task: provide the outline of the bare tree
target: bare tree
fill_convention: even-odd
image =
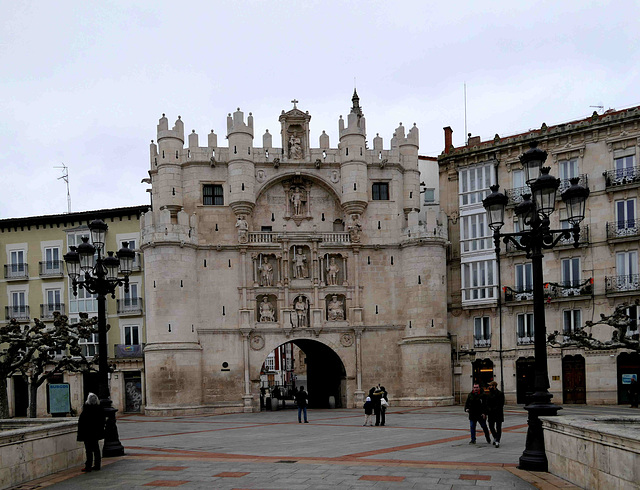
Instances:
[[[558,347],[566,347],[573,346],[580,347],[592,350],[603,350],[621,348],[629,349],[636,352],[640,352],[640,342],[637,334],[630,336],[628,335],[629,327],[635,320],[630,318],[628,314],[628,309],[632,306],[636,306],[640,305],[640,300],[636,299],[633,305],[627,303],[623,303],[615,307],[611,315],[600,314],[600,320],[595,322],[589,321],[585,321],[585,327],[571,332],[564,333],[556,331],[548,335],[547,342],[551,345]],[[603,341],[593,337],[593,327],[597,325],[606,325],[610,327],[612,331],[610,339]]]
[[[73,372],[88,369],[96,362],[96,358],[88,359],[84,356],[81,348],[80,341],[88,338],[97,331],[97,317],[89,319],[87,313],[81,313],[79,322],[69,325],[67,316],[54,312],[53,326],[49,326],[35,318],[33,325],[23,326],[13,319],[0,330],[0,343],[7,346],[5,350],[0,351],[0,415],[5,419],[8,415],[8,403],[6,385],[7,377],[19,372],[29,380],[29,417],[37,417],[37,391],[40,386],[54,375],[67,371]]]

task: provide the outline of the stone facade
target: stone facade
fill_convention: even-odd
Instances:
[[[420,178],[418,166],[418,129],[398,126],[387,150],[380,136],[373,137],[373,148],[368,147],[365,120],[356,92],[347,119],[339,118],[339,147],[331,149],[328,135],[323,130],[317,148],[311,148],[309,133],[311,116],[297,107],[280,114],[281,147],[274,147],[272,133],[264,133],[262,149],[253,145],[253,116],[238,110],[227,117],[227,147],[219,147],[216,133],[210,132],[206,146],[202,147],[194,130],[184,147],[184,124],[179,117],[171,130],[165,115],[160,119],[150,155],[153,210],[142,217],[142,246],[146,263],[147,341],[145,352],[148,414],[257,410],[261,367],[270,351],[291,340],[305,352],[311,404],[324,407],[332,395],[340,406],[359,407],[368,388],[382,382],[398,404],[435,405],[452,403],[450,349],[447,326],[445,263],[447,237],[437,223],[420,220]]]
[[[448,229],[452,247],[448,260],[448,291],[449,327],[456,343],[456,392],[464,394],[470,390],[473,379],[486,382],[492,378],[503,384],[508,403],[524,403],[533,383],[532,300],[530,262],[522,252],[501,243],[500,261],[498,266],[491,232],[486,225],[482,199],[488,195],[490,184],[498,183],[509,198],[503,232],[518,231],[513,209],[527,190],[519,158],[533,140],[549,154],[545,165],[551,167],[551,174],[561,179],[556,211],[551,215],[551,228],[566,228],[566,211],[559,195],[569,184],[569,177],[578,176],[591,190],[578,248],[573,248],[573,239],[562,241],[544,256],[544,279],[547,283],[546,323],[548,332],[581,328],[586,320],[598,320],[601,313],[609,314],[616,305],[625,302],[632,304],[640,295],[638,276],[638,254],[640,231],[636,217],[640,186],[638,159],[640,155],[640,107],[626,110],[613,111],[565,124],[532,130],[523,134],[481,142],[479,137],[470,137],[466,146],[453,148],[451,127],[445,128],[445,151],[439,156],[441,209],[448,217]],[[574,348],[549,348],[549,378],[555,403],[616,404],[627,400],[623,375],[640,374],[640,356],[622,350],[590,351]],[[633,322],[628,335],[637,335],[639,309],[630,310]],[[612,332],[604,328],[594,328],[593,334],[601,339],[610,338]]]

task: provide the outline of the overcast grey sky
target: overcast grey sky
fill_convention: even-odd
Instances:
[[[262,135],[267,127],[278,141],[280,111],[290,109],[293,97],[311,114],[311,140],[314,147],[323,128],[330,135],[332,148],[337,145],[338,116],[348,114],[355,80],[367,122],[369,142],[379,132],[386,148],[398,122],[420,127],[420,154],[437,156],[443,149],[443,126],[454,128],[454,145],[464,144],[464,85],[466,81],[468,131],[485,139],[588,116],[596,105],[619,109],[640,104],[639,32],[640,4],[637,0],[599,1],[371,1],[236,1],[196,2],[64,1],[4,2],[0,22],[0,108],[0,167],[3,183],[0,193],[0,218],[63,213],[67,210],[66,189],[57,165],[68,165],[73,212],[148,203],[147,185],[140,183],[149,169],[148,146],[162,112],[173,122],[181,114],[187,134],[194,128],[204,146],[209,129],[215,129],[221,145],[225,145],[226,114],[238,108],[255,115],[255,146],[262,146]]]

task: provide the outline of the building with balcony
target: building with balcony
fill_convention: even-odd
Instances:
[[[59,312],[68,316],[70,323],[76,322],[81,311],[93,316],[97,315],[97,300],[81,288],[75,297],[66,273],[63,257],[69,247],[80,243],[81,237],[89,234],[88,223],[94,219],[100,218],[108,224],[106,250],[119,250],[124,242],[137,252],[128,294],[121,288],[116,292],[117,301],[107,299],[107,322],[111,327],[108,333],[109,363],[115,367],[111,377],[111,393],[114,406],[121,411],[140,412],[144,406],[143,376],[144,368],[142,349],[145,339],[145,327],[143,303],[144,283],[142,255],[139,251],[140,239],[140,215],[147,210],[148,205],[63,214],[5,219],[0,220],[0,250],[2,254],[4,275],[0,280],[0,302],[5,310],[0,322],[6,323],[13,317],[25,325],[37,317],[46,324],[52,321],[54,312]],[[65,373],[50,380],[51,383],[69,383],[72,409],[79,412],[88,392],[98,393],[97,373],[82,373]],[[28,403],[28,389],[22,377],[16,375],[9,382],[10,413],[14,416],[26,416]],[[38,416],[47,414],[47,383],[39,389]],[[97,333],[94,338],[82,344],[85,356],[94,356],[98,351]]]
[[[502,246],[498,257],[481,200],[490,193],[489,186],[498,183],[509,199],[503,232],[522,232],[512,210],[529,191],[519,159],[533,139],[549,154],[545,164],[561,182],[558,194],[569,185],[569,178],[576,177],[592,191],[587,202],[588,215],[581,225],[578,247],[573,247],[573,239],[560,241],[553,249],[545,252],[544,269],[547,331],[567,332],[584,327],[586,320],[598,320],[601,313],[608,314],[621,302],[633,303],[640,295],[638,268],[638,250],[640,243],[636,216],[640,187],[638,168],[640,153],[640,106],[618,111],[611,110],[580,120],[554,126],[543,125],[538,129],[506,137],[497,136],[488,142],[470,136],[465,146],[453,147],[451,127],[444,128],[445,149],[439,157],[441,209],[448,217],[448,232],[451,244],[447,260],[449,329],[454,343],[456,364],[454,368],[456,392],[467,393],[475,380],[483,384],[493,379],[503,386],[508,402],[524,403],[533,386],[533,344],[532,267],[529,259],[512,245]],[[608,351],[586,351],[581,348],[549,348],[549,375],[554,401],[562,403],[623,403],[627,401],[627,383],[631,375],[640,376],[640,360],[638,355],[619,349]],[[570,228],[562,204],[558,203],[551,217],[551,227],[557,229]],[[627,335],[638,335],[638,308],[629,307],[632,323]]]
[[[367,141],[365,117],[356,92],[347,118],[338,118],[339,144],[331,148],[329,136],[323,131],[315,148],[310,141],[311,115],[296,106],[279,114],[278,143],[268,130],[262,137],[262,147],[254,146],[253,115],[238,110],[227,116],[226,146],[218,146],[218,136],[211,131],[202,147],[194,130],[185,142],[184,124],[179,116],[172,128],[164,114],[157,125],[157,141],[151,143],[149,178],[154,209],[142,217],[142,248],[145,259],[147,334],[145,356],[148,414],[250,411],[260,409],[261,371],[271,352],[290,341],[305,354],[308,392],[311,406],[328,407],[332,398],[338,407],[360,407],[369,388],[382,382],[396,402],[405,405],[436,405],[452,403],[450,342],[447,336],[445,258],[447,237],[434,211],[421,209],[427,189],[430,203],[436,200],[437,174],[422,187],[418,154],[418,128],[399,125],[386,148],[379,134]]]

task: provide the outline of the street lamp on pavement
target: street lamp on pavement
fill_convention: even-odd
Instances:
[[[560,407],[550,402],[552,397],[549,392],[544,301],[544,287],[542,258],[544,249],[551,249],[562,239],[569,240],[573,234],[574,247],[578,247],[580,232],[580,224],[585,215],[585,206],[590,190],[578,184],[579,178],[570,179],[571,185],[561,196],[566,205],[568,221],[573,227],[569,229],[551,229],[549,217],[555,210],[556,194],[561,181],[549,175],[550,168],[542,166],[547,157],[547,152],[537,148],[537,143],[531,142],[531,148],[520,157],[526,176],[526,181],[532,193],[523,195],[523,201],[514,208],[520,224],[520,232],[512,233],[501,233],[500,230],[504,224],[504,214],[508,199],[499,189],[498,185],[491,186],[492,192],[482,201],[488,215],[488,225],[493,231],[496,254],[500,254],[500,238],[505,244],[511,243],[515,248],[526,252],[526,256],[532,260],[533,286],[535,374],[534,391],[529,404],[524,407],[528,412],[528,429],[525,449],[519,461],[519,469],[535,471],[547,471],[548,465],[545,450],[542,426],[539,416],[556,415]]]
[[[119,440],[115,415],[117,411],[113,406],[110,398],[106,312],[106,295],[110,294],[115,298],[115,291],[118,286],[123,285],[126,293],[129,289],[129,277],[131,273],[135,251],[128,249],[126,242],[116,255],[110,251],[104,256],[105,237],[108,226],[104,221],[98,219],[91,222],[89,226],[92,243],[89,243],[89,237],[83,236],[81,245],[74,247],[70,247],[70,251],[64,255],[68,275],[72,282],[74,296],[78,294],[76,289],[81,288],[92,294],[97,294],[98,312],[99,359],[99,399],[107,418],[105,429],[105,440],[103,450],[103,456],[108,457],[124,455],[124,448]],[[118,276],[118,272],[122,274],[122,278]]]

